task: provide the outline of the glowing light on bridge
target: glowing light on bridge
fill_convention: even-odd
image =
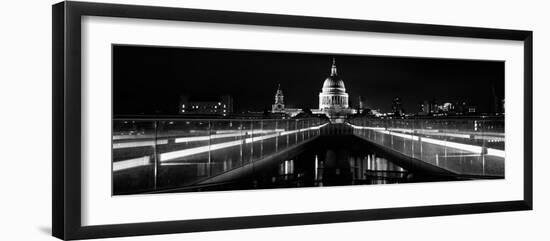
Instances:
[[[215,132],[218,133],[224,133],[222,134],[217,134],[201,136],[180,137],[175,139],[175,143],[184,143],[200,141],[206,141],[214,139],[226,138],[233,137],[238,137],[256,134],[264,134],[268,133],[281,132],[285,130],[283,129],[276,129],[274,130],[241,130],[219,131]]]
[[[246,143],[246,144],[269,139],[274,138],[278,136],[283,136],[300,132],[311,130],[316,130],[328,124],[323,124],[323,125],[306,128],[290,131],[285,131],[267,135],[251,137],[244,139],[215,144],[203,146],[181,150],[163,153],[159,155],[160,157],[160,161],[163,162],[181,158],[199,154],[204,153],[209,151],[213,151],[236,146]],[[271,133],[274,131],[264,131],[264,133]]]
[[[155,140],[143,140],[143,141],[123,142],[113,143],[113,149],[132,148],[137,147],[154,146],[155,144],[157,145],[161,145],[168,144],[168,140],[157,140],[155,143]]]
[[[150,156],[144,156],[142,157],[136,158],[122,161],[118,161],[113,163],[113,171],[119,171],[137,167],[146,166],[150,164]]]
[[[195,142],[234,137],[240,137],[255,134],[265,134],[260,136],[254,136],[242,139],[207,145],[180,150],[163,153],[159,155],[159,161],[164,163],[160,165],[170,165],[169,161],[195,155],[237,146],[244,144],[254,143],[259,141],[266,140],[280,136],[284,136],[312,130],[318,130],[329,123],[324,123],[326,124],[289,131],[284,131],[284,129],[264,130],[249,130],[245,131],[237,130],[224,130],[216,131],[216,134],[203,136],[179,137],[173,138],[174,143],[182,143]],[[136,158],[113,162],[113,171],[119,171],[151,164],[151,156],[144,156]],[[136,147],[142,147],[168,144],[170,139],[153,140],[149,139],[148,140],[124,142],[113,143],[113,149],[129,148]],[[124,140],[121,138],[113,138],[116,140]]]
[[[480,156],[483,152],[483,147],[474,145],[459,143],[446,140],[442,140],[419,136],[413,134],[416,133],[422,134],[422,130],[419,131],[411,129],[391,128],[387,129],[382,127],[366,127],[349,124],[348,125],[355,129],[366,129],[375,131],[381,133],[395,136],[411,140],[424,142],[441,146],[443,146],[474,153]],[[466,138],[470,138],[473,136],[469,134],[443,133],[438,130],[431,130],[428,135],[434,135],[437,131],[440,136],[448,136]],[[503,158],[505,157],[505,151],[492,148],[486,148],[486,155],[496,156]],[[407,132],[411,134],[404,134],[393,131]]]

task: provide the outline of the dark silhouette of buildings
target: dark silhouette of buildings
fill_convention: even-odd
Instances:
[[[398,116],[402,116],[404,113],[404,111],[402,107],[401,99],[399,97],[395,97],[392,102],[392,111],[394,115]]]

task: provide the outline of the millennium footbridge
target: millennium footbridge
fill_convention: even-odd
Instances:
[[[386,119],[359,117],[347,119],[344,123],[335,124],[321,118],[284,119],[114,119],[113,126],[112,147],[113,194],[122,194],[266,188],[389,183],[490,178],[504,178],[504,123],[503,119],[478,118]]]

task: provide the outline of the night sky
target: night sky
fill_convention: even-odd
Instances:
[[[218,96],[228,94],[234,97],[235,112],[248,111],[261,111],[271,108],[277,86],[280,84],[285,96],[285,104],[289,107],[317,109],[318,105],[318,96],[325,78],[329,75],[333,57],[335,57],[339,76],[343,78],[351,107],[356,107],[359,95],[364,96],[368,107],[386,112],[391,110],[393,97],[401,97],[405,113],[416,113],[420,111],[419,104],[426,100],[436,100],[440,102],[464,101],[477,106],[480,112],[494,112],[494,96],[504,98],[504,62],[463,60],[391,57],[331,54],[204,49],[125,46],[115,45],[113,49],[113,101],[115,115],[168,114],[177,114],[180,95],[199,96]]]

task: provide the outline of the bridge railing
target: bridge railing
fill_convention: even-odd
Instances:
[[[113,194],[133,193],[188,186],[208,178],[248,164],[313,138],[320,134],[320,128],[326,123],[322,120],[317,118],[305,119],[162,119],[158,120],[140,119],[113,119],[112,150]]]
[[[408,156],[459,174],[504,177],[505,139],[503,118],[493,118],[489,119],[479,118],[456,118],[434,119],[389,119],[367,118],[354,118],[347,121],[353,128],[354,134],[377,144]]]

